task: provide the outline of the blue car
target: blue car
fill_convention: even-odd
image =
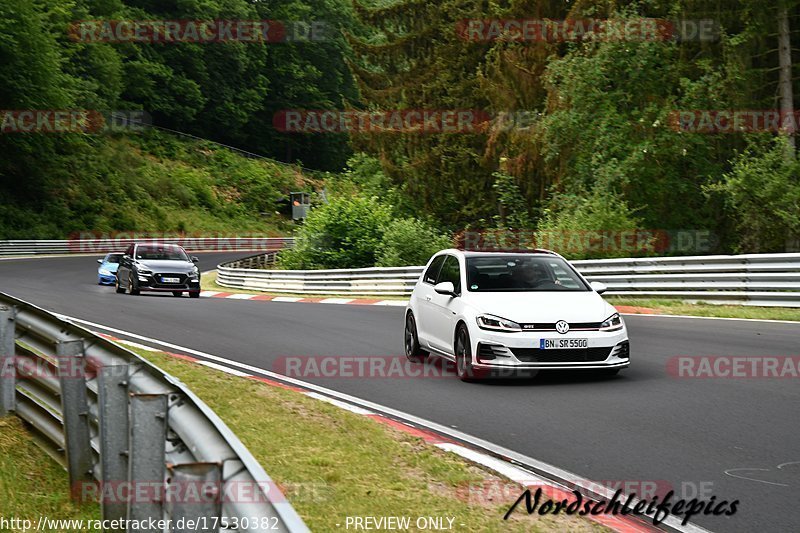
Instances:
[[[100,265],[98,268],[98,284],[103,285],[114,285],[116,280],[116,273],[120,263],[123,253],[109,253],[102,259],[97,259],[97,261]]]

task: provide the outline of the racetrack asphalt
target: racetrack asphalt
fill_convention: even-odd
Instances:
[[[800,324],[635,316],[626,316],[631,342],[632,366],[614,378],[606,379],[583,375],[540,375],[533,379],[466,384],[453,377],[301,377],[307,381],[431,420],[606,484],[654,482],[674,488],[679,497],[741,501],[734,517],[698,516],[692,521],[712,531],[800,531],[800,378],[733,379],[729,378],[694,379],[674,377],[667,370],[668,361],[675,356],[800,356]],[[87,256],[0,260],[0,290],[52,311],[198,350],[273,371],[281,371],[287,356],[402,356],[403,308],[275,302],[254,302],[210,298],[192,299],[156,294],[133,297],[96,284],[96,257]],[[247,254],[232,252],[199,254],[201,271],[213,268],[219,262]]]

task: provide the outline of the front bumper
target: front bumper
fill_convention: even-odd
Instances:
[[[165,273],[143,274],[139,273],[137,276],[138,282],[138,290],[152,292],[185,292],[192,293],[201,291],[200,286],[200,278],[194,279],[190,278],[187,274]],[[162,278],[177,278],[179,282],[164,282]]]
[[[107,275],[102,274],[98,274],[98,283],[103,284],[115,284],[116,280],[116,276],[115,274]]]
[[[626,328],[614,332],[592,331],[572,331],[563,335],[553,331],[504,333],[484,330],[476,327],[473,339],[473,367],[478,370],[504,369],[509,370],[621,369],[630,366],[630,348]],[[572,349],[540,349],[542,339],[587,339],[587,347]]]

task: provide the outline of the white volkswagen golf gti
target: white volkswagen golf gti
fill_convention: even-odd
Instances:
[[[431,353],[454,362],[459,377],[466,381],[482,377],[531,374],[532,370],[553,369],[594,369],[604,374],[612,375],[629,366],[630,352],[626,326],[617,311],[600,296],[606,286],[596,282],[590,283],[556,252],[540,250],[527,253],[473,252],[452,249],[439,252],[431,258],[414,289],[405,313],[404,341],[406,357],[419,362]]]

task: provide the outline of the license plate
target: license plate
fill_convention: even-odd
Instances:
[[[164,283],[178,283],[180,282],[180,278],[170,277],[162,277],[161,280]]]
[[[540,349],[582,349],[588,348],[588,339],[540,339]]]

